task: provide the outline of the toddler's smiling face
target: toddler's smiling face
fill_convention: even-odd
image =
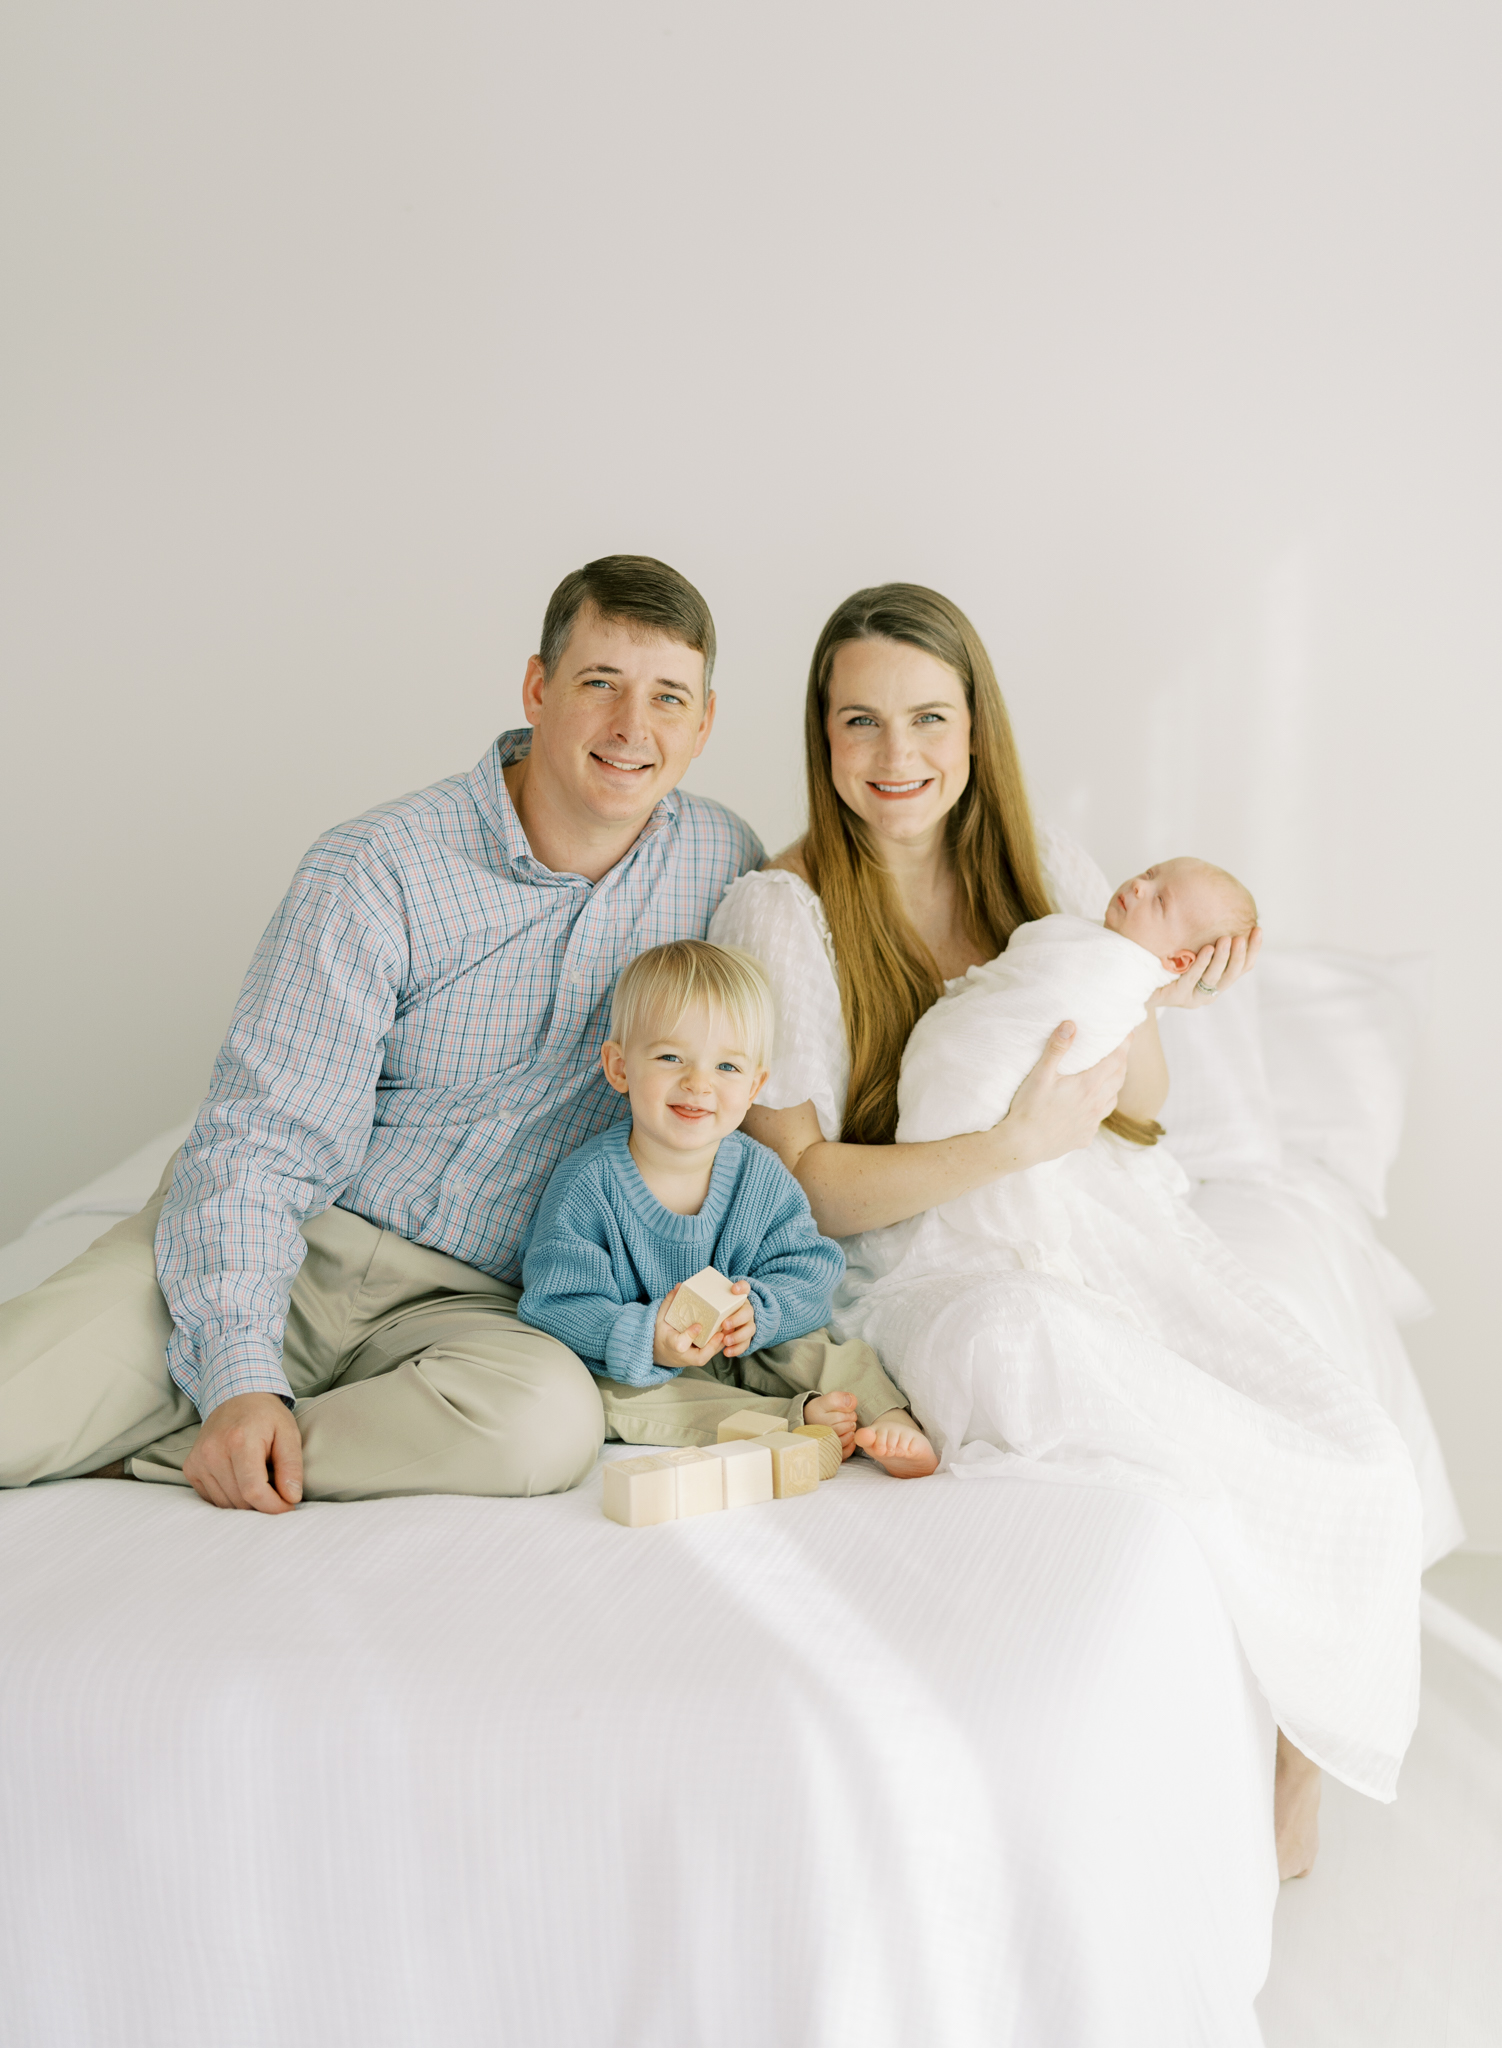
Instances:
[[[1257,923],[1256,907],[1248,891],[1233,877],[1209,863],[1190,857],[1177,857],[1152,866],[1122,885],[1113,897],[1104,920],[1106,927],[1155,954],[1166,968],[1182,975],[1193,963],[1199,951],[1223,935],[1248,936]]]
[[[606,1079],[620,1092],[629,1094],[635,1133],[672,1154],[696,1153],[712,1147],[740,1125],[766,1078],[761,1047],[746,1048],[746,1028],[702,1002],[691,1004],[676,1021],[653,1020],[642,1034],[620,1044],[612,1040],[602,1049]]]

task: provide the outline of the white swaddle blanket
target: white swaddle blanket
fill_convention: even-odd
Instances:
[[[916,1025],[905,1049],[899,1083],[899,1142],[916,1142],[990,1128],[1004,1115],[1018,1086],[1041,1056],[1052,1032],[1063,1019],[1075,1021],[1078,1034],[1059,1066],[1066,1075],[1086,1070],[1117,1047],[1145,1020],[1148,997],[1177,977],[1144,947],[1088,918],[1056,914],[1019,926],[1004,953],[968,972]]]
[[[1055,914],[1018,927],[1004,953],[973,969],[918,1021],[905,1048],[899,1082],[898,1142],[923,1142],[991,1128],[1006,1114],[1016,1089],[1043,1053],[1053,1031],[1064,1018],[1076,1022],[1076,1037],[1059,1065],[1063,1074],[1081,1073],[1117,1048],[1146,1017],[1148,998],[1176,976],[1145,948],[1085,917]],[[1071,1222],[1061,1180],[1069,1175],[1062,1159],[1002,1180],[943,1206],[938,1215],[952,1230],[979,1236],[989,1245],[1005,1244],[1024,1267],[1083,1283],[1084,1273],[1070,1254]]]
[[[1417,1711],[1420,1502],[1409,1454],[1377,1401],[1338,1368],[1192,1213],[1182,1172],[1163,1149],[1131,1146],[1103,1132],[1087,1150],[1007,1178],[902,1224],[847,1241],[848,1273],[835,1307],[841,1332],[873,1343],[959,1478],[1008,1474],[1133,1484],[1173,1505],[1195,1530],[1277,1721],[1307,1755],[1357,1789],[1390,1800]],[[1143,1019],[1147,997],[1172,977],[1146,950],[1081,918],[1052,916],[1018,929],[1004,956],[972,971],[918,1021],[903,1058],[898,1141],[944,1138],[994,1125],[1062,1018],[1079,1027],[1064,1070],[1092,1065]]]

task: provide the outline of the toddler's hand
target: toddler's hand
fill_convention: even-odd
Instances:
[[[834,1429],[840,1439],[842,1458],[847,1459],[853,1455],[858,1416],[856,1398],[852,1393],[839,1391],[815,1396],[806,1403],[803,1414],[804,1423],[825,1425]]]
[[[699,1326],[694,1324],[686,1331],[678,1331],[666,1321],[666,1312],[678,1290],[676,1285],[664,1299],[654,1326],[653,1364],[674,1370],[701,1367],[717,1354],[720,1348],[719,1333],[702,1347],[695,1342]]]
[[[678,1291],[676,1285],[664,1299],[654,1329],[653,1361],[656,1365],[676,1370],[703,1366],[724,1350],[726,1356],[735,1356],[745,1349],[754,1333],[754,1313],[749,1301],[730,1314],[709,1341],[701,1345],[695,1341],[700,1327],[697,1323],[681,1333],[666,1321],[666,1312]],[[748,1282],[733,1282],[733,1291],[749,1293]],[[735,1348],[727,1340],[737,1333],[741,1340]]]
[[[906,1411],[896,1410],[879,1418],[874,1425],[855,1432],[855,1443],[893,1476],[905,1478],[927,1476],[937,1469],[939,1458]]]
[[[754,1305],[747,1299],[727,1316],[720,1328],[719,1337],[724,1356],[729,1359],[742,1356],[750,1347],[755,1335]],[[732,1283],[732,1291],[749,1296],[749,1283],[743,1279]]]

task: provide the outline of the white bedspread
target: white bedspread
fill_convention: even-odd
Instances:
[[[803,1500],[662,1530],[618,1531],[598,1514],[598,1476],[579,1495],[527,1503],[429,1499],[304,1509],[275,1523],[217,1514],[179,1491],[86,1481],[0,1498],[0,2037],[8,2048],[495,2048],[1139,2048],[1251,2048],[1275,1895],[1270,1823],[1272,1723],[1198,1548],[1181,1519],[1139,1493],[1013,1477],[967,1487],[945,1478],[902,1488],[865,1466]],[[1430,1557],[1459,1534],[1443,1464],[1389,1313],[1403,1280],[1360,1210],[1292,1161],[1274,1184],[1259,1156],[1253,1180],[1201,1185],[1194,1200],[1216,1230],[1330,1349],[1366,1347],[1361,1376],[1399,1417],[1424,1479]],[[176,1132],[65,1201],[0,1256],[0,1296],[34,1285],[150,1193]],[[807,980],[834,987],[816,932]]]
[[[861,1464],[805,1499],[639,1532],[603,1520],[598,1474],[576,1494],[524,1502],[432,1498],[304,1508],[281,1520],[219,1513],[179,1490],[86,1480],[0,1497],[0,1999],[6,2048],[496,2048],[999,2048],[1234,2048],[1253,2043],[1276,1887],[1270,1836],[1271,1724],[1198,1548],[1178,1517],[1135,1494],[1091,1486],[900,1484]]]

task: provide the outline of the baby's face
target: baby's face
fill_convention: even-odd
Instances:
[[[1158,957],[1164,966],[1182,974],[1192,965],[1199,949],[1236,925],[1243,912],[1238,886],[1219,870],[1194,858],[1180,857],[1154,865],[1122,885],[1113,898],[1104,920],[1106,927],[1133,941]]]

